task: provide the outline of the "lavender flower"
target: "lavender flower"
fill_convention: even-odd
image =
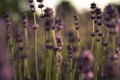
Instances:
[[[61,51],[63,46],[63,41],[61,36],[59,34],[56,38],[57,46],[58,46],[58,50]]]
[[[78,41],[78,39],[74,32],[73,31],[69,31],[68,34],[69,39],[69,43],[74,43]]]
[[[92,54],[89,50],[84,50],[82,56],[82,58],[89,58],[87,59],[93,62],[94,58]]]
[[[28,22],[27,15],[26,13],[23,13],[23,24],[24,28],[28,26]]]
[[[104,10],[105,10],[105,12],[108,16],[114,18],[112,17],[117,17],[118,15],[118,11],[116,7],[114,5],[110,4],[106,6]]]
[[[39,28],[39,26],[40,25],[36,24],[32,26],[34,30],[35,29]]]
[[[8,28],[11,24],[11,22],[9,14],[5,14],[5,19],[6,25]]]
[[[37,2],[41,2],[40,3],[44,1],[42,0],[37,0]]]
[[[42,3],[38,5],[38,8],[43,8],[44,7],[44,3],[43,5]]]
[[[112,55],[111,60],[116,63],[117,62],[119,61],[120,55],[120,50],[117,48],[116,47],[115,53]]]
[[[78,30],[79,30],[79,20],[78,16],[75,15],[74,17],[75,25],[75,29]]]
[[[64,57],[60,54],[62,53],[57,53],[57,57],[58,63],[59,64],[62,62],[63,58]]]
[[[92,2],[94,3],[91,3],[91,7],[89,8],[94,9],[96,8],[96,3]]]
[[[45,12],[44,15],[46,17],[53,17],[53,12],[52,8],[48,8],[48,7],[43,11]]]
[[[104,25],[105,23],[106,27],[111,28],[115,28],[116,27],[118,18],[116,18],[120,15],[118,15],[118,11],[114,5],[110,4],[106,6],[104,10],[105,10],[104,15]]]
[[[55,22],[53,18],[49,18],[45,20],[45,29],[46,31],[50,31],[50,30],[55,28],[55,24],[54,26]]]
[[[32,0],[28,0],[30,9],[30,10],[33,14],[35,11],[34,1]]]
[[[55,21],[55,25],[57,30],[59,31],[64,28],[64,26],[63,21],[59,18],[58,17]]]

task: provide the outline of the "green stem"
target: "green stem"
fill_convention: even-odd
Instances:
[[[49,70],[48,72],[49,66],[48,68],[49,60],[47,57],[46,64],[46,80],[50,79],[48,77],[48,76]]]
[[[29,69],[28,65],[29,67],[28,59],[24,60],[25,69],[24,72],[24,77],[28,76],[26,77],[29,78],[30,78],[30,73]],[[25,39],[26,47],[27,48],[26,51],[27,53],[28,47],[28,35],[27,28],[24,28]]]
[[[77,68],[77,62],[76,62],[73,70],[73,78],[75,77],[76,68]],[[74,80],[74,79],[73,79]]]
[[[52,77],[51,73],[52,75],[52,54],[50,50],[49,57],[49,80],[51,80],[51,75]]]
[[[97,44],[97,50],[96,59],[97,57],[95,65],[96,66],[95,75],[95,80],[97,80],[98,73],[99,69],[98,61],[99,55],[99,41]]]
[[[95,30],[94,19],[93,21],[92,19],[92,23],[93,27],[92,26],[93,33]]]
[[[37,80],[39,80],[39,76],[38,67],[38,60],[37,47],[37,29],[34,30],[35,36],[35,46],[34,44],[35,50],[35,60],[36,70],[36,74]]]
[[[34,45],[35,49],[35,59],[36,71],[36,76],[37,80],[39,80],[39,76],[38,67],[38,58],[37,47],[38,49],[37,42],[37,31],[38,33],[37,29],[38,28],[34,29],[35,41]],[[37,22],[36,24],[36,15],[37,14],[33,13],[34,24],[36,27]]]
[[[73,73],[72,69],[73,63],[73,59],[71,57],[70,62],[70,69],[71,67],[70,76],[70,80],[73,80]]]
[[[18,63],[19,67],[19,80],[22,80],[22,71],[21,66],[22,68],[21,62]]]
[[[91,49],[92,55],[93,53],[94,43],[95,39],[96,38],[92,37],[92,42]],[[92,30],[93,34],[95,30],[94,27],[95,29],[94,23],[94,19],[92,22],[92,26],[93,30],[92,28],[93,32]]]
[[[14,51],[12,39],[10,38],[9,40],[10,44],[10,48],[12,61],[13,65],[14,72],[14,76],[15,80],[17,80],[16,73],[15,65],[14,60]]]
[[[112,38],[112,54],[116,53],[115,52],[116,43],[115,39],[116,41],[116,37],[113,33]]]

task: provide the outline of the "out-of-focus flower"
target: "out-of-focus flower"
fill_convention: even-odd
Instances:
[[[56,39],[58,50],[61,51],[63,46],[63,41],[61,36],[59,35],[55,37],[57,38]]]
[[[35,29],[39,28],[39,26],[40,25],[36,24],[32,26],[34,30]]]
[[[56,28],[58,31],[64,28],[64,26],[63,21],[59,18],[58,17],[55,21],[55,24]]]
[[[45,20],[45,29],[46,31],[50,31],[50,30],[55,28],[55,22],[53,18],[49,18]]]
[[[26,13],[23,13],[23,24],[24,28],[28,26],[28,22],[27,15]]]
[[[89,71],[87,74],[87,76],[88,80],[93,80],[94,79],[94,75],[93,71]]]
[[[50,8],[47,7],[44,11],[44,16],[47,17],[53,17],[53,10],[54,9]]]
[[[57,53],[57,58],[58,64],[62,62],[63,58],[64,57],[60,54],[62,53]]]
[[[11,22],[9,14],[6,13],[5,15],[5,19],[6,25],[7,27],[11,26]]]
[[[104,24],[107,26],[105,27],[112,28],[114,29],[116,26],[118,22],[119,21],[117,21],[119,16],[117,8],[113,5],[111,4],[110,4],[106,6],[104,10],[103,19],[104,17]]]
[[[88,60],[93,61],[94,60],[94,56],[92,54],[89,50],[85,50],[84,52],[83,50],[82,58],[88,58]]]

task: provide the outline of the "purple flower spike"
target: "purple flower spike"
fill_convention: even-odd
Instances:
[[[44,16],[47,17],[53,17],[53,9],[51,8],[47,8],[43,11],[45,12]]]
[[[62,62],[63,58],[64,57],[60,54],[62,53],[57,53],[57,56],[58,64]]]
[[[62,50],[63,44],[64,44],[61,36],[59,34],[56,38],[58,49],[60,52]]]
[[[57,18],[55,22],[55,23],[57,30],[60,30],[64,28],[64,24],[62,20],[59,18]]]

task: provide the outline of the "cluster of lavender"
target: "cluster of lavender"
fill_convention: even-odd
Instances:
[[[38,37],[39,24],[37,23],[37,19],[35,7],[34,2],[33,0],[28,0],[30,9],[33,15],[33,21],[34,23],[32,27],[33,29],[34,35],[32,35],[34,38],[33,42],[34,46],[32,50],[32,54],[29,54],[29,50],[30,50],[29,46],[31,46],[29,40],[28,33],[28,26],[29,20],[26,13],[23,13],[22,20],[23,18],[23,28],[22,32],[16,24],[14,27],[14,33],[12,33],[12,27],[10,18],[8,14],[5,17],[7,36],[6,41],[7,39],[7,47],[11,53],[10,58],[14,66],[14,68],[15,80],[19,79],[20,80],[32,80],[32,78],[35,80],[63,80],[61,79],[68,80],[114,80],[118,80],[114,74],[114,64],[118,66],[119,66],[120,60],[120,55],[119,46],[116,46],[116,39],[119,39],[119,29],[118,29],[120,26],[118,26],[119,21],[118,20],[119,14],[115,7],[116,6],[110,5],[106,6],[104,12],[102,12],[100,8],[97,7],[96,3],[92,2],[90,9],[91,8],[90,14],[91,13],[90,19],[92,20],[92,28],[93,28],[91,36],[92,36],[91,49],[91,50],[87,49],[83,49],[83,52],[81,49],[82,47],[80,41],[80,29],[79,16],[73,16],[75,26],[73,31],[65,32],[68,34],[67,37],[62,34],[62,30],[64,27],[64,22],[59,18],[55,18],[54,15],[53,9],[48,7],[44,9],[44,7],[43,0],[37,0],[38,4],[38,7],[41,11],[40,17],[44,22],[44,34],[42,38],[44,37],[44,43],[43,41],[45,49],[41,52],[45,52],[44,54],[39,52],[40,47],[38,45],[39,40],[38,39],[39,35]],[[63,53],[66,54],[64,50],[64,46],[67,46],[67,58],[62,58]],[[35,67],[32,71],[29,66],[34,63]],[[39,54],[42,55],[42,59],[40,65],[39,62]],[[67,63],[67,67],[64,67],[62,62],[65,62],[65,59],[66,59]],[[34,56],[33,60],[34,62],[32,64],[32,59],[29,59],[30,55]],[[67,41],[65,43],[62,37],[66,37]],[[105,69],[108,68],[112,70]],[[68,72],[64,72],[64,70],[66,71]],[[108,36],[111,35],[113,36]]]
[[[114,5],[110,4],[106,6],[103,13],[102,14],[101,9],[96,6],[96,3],[92,2],[94,3],[92,3],[90,9],[91,7],[92,11],[90,11],[91,15],[90,19],[92,19],[93,23],[93,33],[91,35],[93,38],[92,39],[91,52],[98,58],[95,58],[95,79],[99,79],[97,78],[98,74],[102,68],[99,67],[102,66],[102,63],[103,65],[105,60],[111,61],[109,60],[111,59],[107,60],[109,59],[105,59],[113,55],[114,57],[117,56],[115,57],[119,56],[113,53],[116,53],[115,49],[117,48],[116,43],[117,38],[119,34],[119,28],[118,23],[119,15],[118,11]],[[96,45],[96,51],[93,51],[95,48]],[[94,41],[96,38],[97,43]],[[103,57],[106,56],[106,58]],[[94,44],[96,43],[97,45]],[[111,38],[110,36],[111,34]],[[109,42],[109,46],[108,44]],[[109,53],[108,51],[109,49]],[[108,55],[105,55],[106,54]]]

